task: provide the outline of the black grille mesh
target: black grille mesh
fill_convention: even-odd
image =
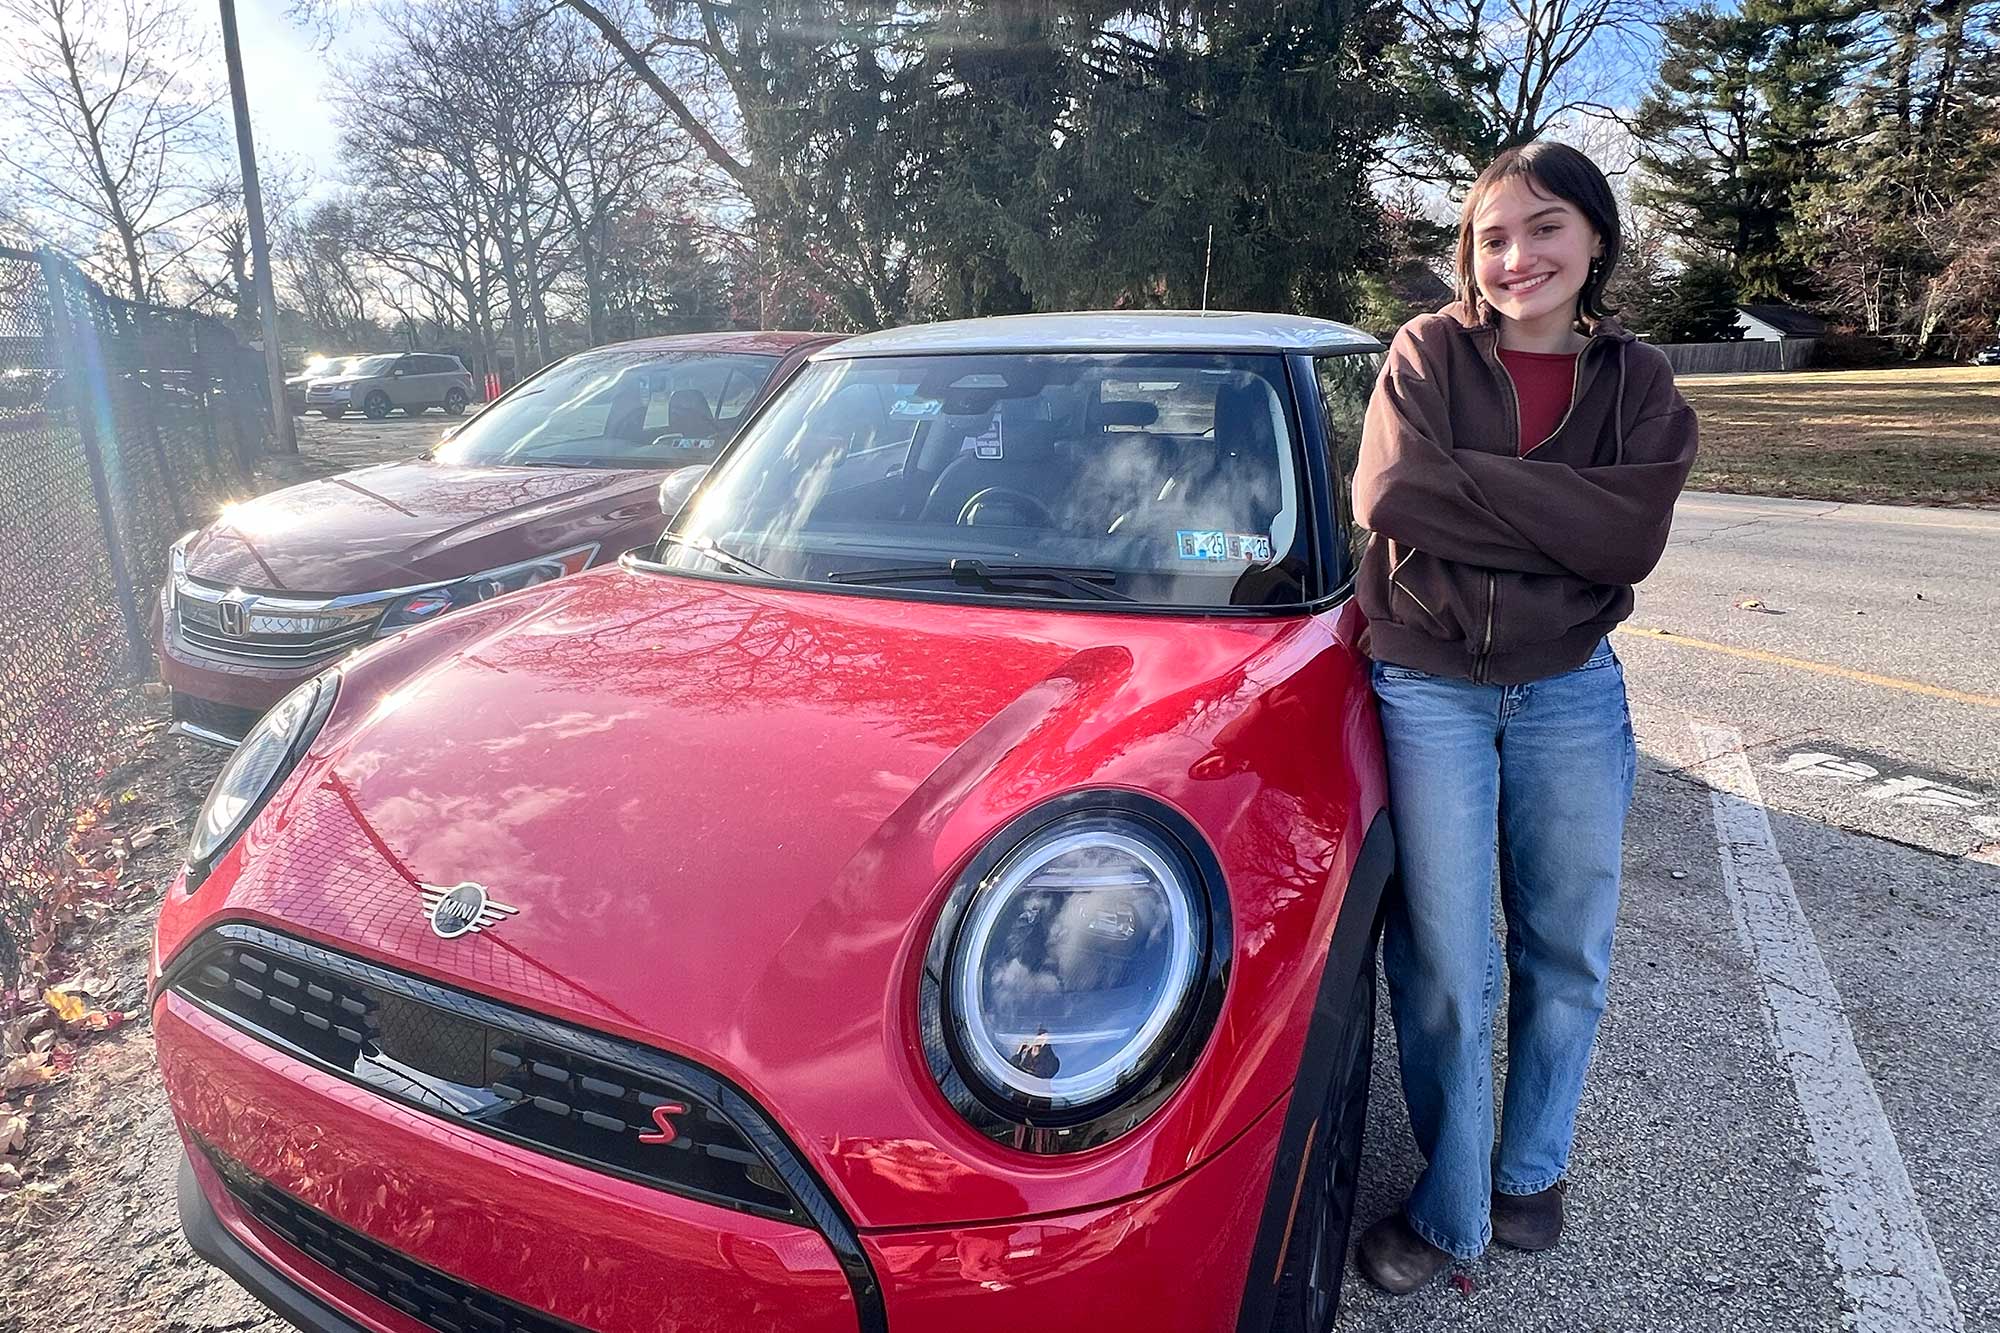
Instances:
[[[236,938],[219,937],[173,977],[173,989],[266,1041],[390,1097],[475,1129],[671,1191],[767,1216],[798,1220],[797,1203],[779,1175],[723,1107],[719,1081],[695,1065],[516,1011],[267,932],[235,927]]]
[[[208,1147],[205,1152],[231,1196],[252,1218],[335,1275],[439,1333],[585,1333],[577,1326],[518,1304],[408,1258],[310,1208]]]

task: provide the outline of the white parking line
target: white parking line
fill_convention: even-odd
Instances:
[[[1735,729],[1692,723],[1711,797],[1722,873],[1741,941],[1761,984],[1773,1043],[1798,1097],[1810,1137],[1826,1243],[1850,1303],[1856,1333],[1963,1333],[1964,1325],[1874,1084],[1860,1058],[1841,1003],[1772,832],[1740,734]]]

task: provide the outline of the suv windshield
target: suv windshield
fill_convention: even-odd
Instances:
[[[1187,607],[1295,604],[1303,600],[1303,504],[1284,364],[1278,355],[1102,354],[962,354],[832,360],[810,366],[744,436],[660,549],[661,561],[679,569],[753,573],[812,584],[869,585],[973,597],[1028,596]]]
[[[755,354],[631,350],[585,353],[550,367],[481,413],[436,452],[439,460],[459,464],[592,466],[668,469],[714,460],[777,365],[780,358]]]
[[[335,373],[351,376],[379,376],[387,373],[399,358],[401,354],[388,354],[352,359]]]

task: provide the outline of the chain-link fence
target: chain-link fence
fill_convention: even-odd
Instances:
[[[147,626],[176,536],[213,516],[267,444],[261,361],[219,320],[110,298],[59,256],[0,248],[0,984],[14,984],[34,943],[37,910],[61,881],[74,818],[95,796],[138,712],[137,684],[151,673]]]

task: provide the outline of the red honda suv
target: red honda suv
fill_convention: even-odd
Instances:
[[[217,521],[175,543],[153,630],[162,679],[172,690],[176,731],[231,746],[285,693],[359,646],[488,597],[604,563],[657,539],[665,523],[656,496],[666,471],[712,461],[750,413],[834,335],[781,332],[677,335],[602,347],[560,360],[518,385],[424,456],[293,486],[229,508]]]
[[[492,600],[356,654],[285,697],[237,749],[206,803],[158,925],[152,992],[159,1061],[186,1151],[180,1210],[194,1247],[295,1323],[315,1331],[781,1329],[791,1333],[1326,1329],[1339,1296],[1373,1048],[1375,920],[1393,863],[1379,730],[1357,634],[1345,478],[1380,344],[1327,321],[1259,315],[1076,314],[973,321],[869,334],[821,351],[705,475],[652,555]]]

